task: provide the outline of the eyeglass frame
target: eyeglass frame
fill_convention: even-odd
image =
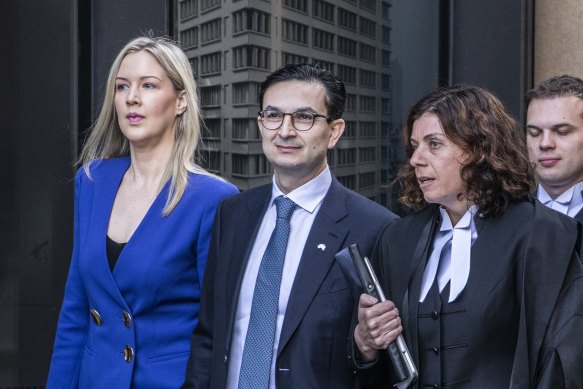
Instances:
[[[266,111],[271,111],[280,112],[276,110],[263,110],[258,112],[259,117],[262,125],[268,130],[273,131],[279,130],[282,126],[284,122],[286,115],[290,115],[291,124],[295,130],[302,132],[309,131],[314,126],[315,122],[318,117],[325,118],[326,120],[331,122],[331,121],[336,120],[328,115],[324,115],[308,111],[296,111],[291,113],[281,112],[282,116],[281,122],[278,127],[274,128],[270,128],[266,126],[263,122],[264,119],[262,114]],[[312,123],[310,127],[306,129],[299,129],[295,126],[294,117],[293,115],[297,113],[308,113],[314,116]]]

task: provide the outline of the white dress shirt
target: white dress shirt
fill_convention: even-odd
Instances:
[[[289,297],[304,247],[313,223],[332,181],[330,170],[327,166],[317,177],[286,195],[298,205],[290,220],[291,229],[287,247],[280,290],[276,332],[274,342],[270,381],[270,389],[275,389],[275,364],[280,336]],[[276,224],[276,207],[273,199],[284,194],[278,187],[274,176],[271,200],[267,211],[264,216],[249,257],[242,283],[238,301],[232,339],[226,389],[237,389],[244,345],[249,322],[252,302],[256,279],[262,258]]]
[[[546,192],[542,185],[538,185],[537,193],[537,197],[540,201],[540,202],[549,207],[571,217],[576,216],[579,211],[583,208],[583,182],[580,182],[568,189],[555,199],[552,199],[550,195]]]
[[[419,302],[423,302],[436,278],[438,283],[438,288],[440,293],[451,280],[449,302],[454,301],[464,289],[469,277],[471,262],[471,247],[478,236],[476,226],[473,218],[477,211],[477,206],[472,205],[454,227],[449,216],[444,208],[440,206],[441,221],[440,229],[434,239],[433,248],[425,269],[423,277]],[[463,243],[461,250],[451,246],[445,246],[452,239],[455,229],[466,229],[462,239],[469,241]],[[440,259],[442,250],[445,250],[441,259],[443,262],[440,267]]]

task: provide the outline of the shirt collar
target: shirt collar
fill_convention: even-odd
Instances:
[[[583,202],[583,182],[580,182],[565,191],[555,199],[552,199],[550,195],[545,190],[542,185],[538,185],[537,193],[537,197],[543,204],[548,205],[552,202],[556,202],[562,204],[571,205],[571,207],[575,207]]]
[[[300,207],[310,213],[312,213],[323,200],[332,182],[332,178],[330,170],[327,165],[319,175],[286,195],[278,187],[275,177],[273,175],[272,196],[270,206],[272,205],[275,198],[281,195],[283,195],[289,198]]]
[[[472,231],[475,231],[476,229],[473,217],[477,212],[478,208],[476,205],[471,205],[466,212],[458,222],[454,228],[465,228],[470,227]],[[453,229],[452,223],[450,218],[445,208],[441,206],[439,209],[441,216],[442,223],[441,221],[440,231],[448,231]]]

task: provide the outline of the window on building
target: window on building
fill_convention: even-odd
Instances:
[[[282,61],[283,65],[294,64],[307,63],[308,61],[308,57],[290,53],[282,52]]]
[[[376,22],[372,20],[362,17],[360,17],[360,34],[376,39]]]
[[[351,148],[347,149],[337,149],[338,159],[338,166],[354,165],[356,162],[356,149],[354,148]]]
[[[241,82],[239,83],[234,83],[232,89],[233,94],[232,101],[233,105],[258,105],[258,96],[260,84],[256,82]]]
[[[211,119],[204,119],[204,127],[201,135],[202,135],[203,139],[220,139],[221,135],[221,123],[220,119]]]
[[[376,7],[377,0],[360,0],[359,2],[360,8],[370,11],[373,13],[375,13],[377,12]]]
[[[382,58],[382,66],[386,68],[390,68],[391,66],[391,52],[386,50],[381,50]]]
[[[376,136],[376,122],[372,121],[363,121],[359,122],[359,137],[362,138],[375,138]],[[361,161],[363,161],[362,159],[361,157]]]
[[[381,124],[381,137],[384,139],[388,139],[389,137],[391,124],[390,122],[382,121]]]
[[[338,8],[338,25],[343,28],[352,31],[356,32],[357,22],[357,15],[354,13],[349,11],[342,8]]]
[[[201,62],[201,76],[205,76],[217,74],[220,74],[221,70],[221,60],[222,52],[216,52],[211,54],[203,55],[200,60]]]
[[[185,20],[191,17],[197,16],[198,14],[198,0],[184,0],[182,1],[181,1],[179,6],[180,10],[180,16],[181,20]]]
[[[390,44],[391,36],[391,28],[387,26],[382,26],[382,42],[385,44]]]
[[[389,148],[386,146],[381,146],[381,161],[384,162],[388,161],[389,157]]]
[[[329,51],[334,51],[334,34],[321,30],[313,28],[313,47]]]
[[[201,44],[204,44],[221,40],[221,20],[222,19],[218,18],[205,23],[200,26],[201,30]]]
[[[335,6],[332,4],[322,0],[313,0],[313,16],[320,19],[328,21],[334,23],[334,10]]]
[[[194,58],[189,59],[189,61],[191,65],[192,72],[194,77],[197,78],[199,74],[199,59],[196,57]]]
[[[344,83],[347,84],[355,85],[356,84],[357,74],[357,69],[353,67],[349,66],[343,65],[338,64],[338,68],[337,75],[340,80]]]
[[[253,45],[246,45],[233,48],[233,65],[234,69],[252,68],[256,68],[268,70],[270,69],[270,49]]]
[[[307,0],[284,0],[283,4],[285,5],[283,6],[290,8],[306,13],[308,12]]]
[[[359,189],[361,189],[373,187],[376,185],[376,172],[372,171],[374,172],[360,173],[359,176]]]
[[[220,7],[221,1],[222,0],[201,0],[201,12],[205,12],[210,10],[216,8]]]
[[[381,74],[381,89],[384,91],[390,91],[391,89],[391,76],[388,74]]]
[[[360,99],[360,107],[359,105],[360,112],[367,113],[375,113],[376,111],[376,97],[370,96],[365,96],[361,95],[359,101]]]
[[[344,138],[355,138],[356,136],[356,130],[357,126],[356,121],[347,121],[349,120],[345,121],[345,128],[344,132],[342,136]]]
[[[245,8],[233,13],[233,33],[236,34],[251,31],[263,34],[270,34],[270,14],[253,8]]]
[[[313,58],[313,63],[319,66],[320,67],[325,69],[333,73],[335,73],[335,64],[332,62],[330,62]]]
[[[338,53],[342,55],[354,58],[358,57],[357,56],[357,42],[351,39],[346,38],[338,36]]]
[[[348,94],[348,92],[346,96],[345,111],[350,112],[355,112],[357,109],[357,96],[354,94]]]
[[[210,151],[205,152],[204,159],[205,159],[203,165],[207,170],[212,172],[215,173],[220,173],[220,163],[221,155],[220,151],[212,151],[208,150]]]
[[[194,27],[187,29],[180,32],[180,39],[181,45],[183,49],[188,49],[193,48],[198,46],[198,27]]]
[[[249,155],[245,154],[232,154],[232,171],[233,175],[239,175],[248,176],[249,172]]]
[[[360,60],[366,61],[369,62],[376,63],[376,47],[362,43],[360,43],[360,57],[359,55]]]
[[[383,19],[388,20],[390,19],[390,3],[383,1],[381,4],[381,11],[382,17]]]
[[[291,21],[292,20],[284,19],[282,21],[282,36],[283,40],[290,41],[296,43],[307,45],[308,43],[308,26],[303,24]]]
[[[221,86],[219,85],[215,86],[204,87],[200,88],[201,106],[204,108],[221,107]]]
[[[357,189],[356,188],[356,175],[347,175],[343,176],[337,176],[338,181],[347,188],[353,190]]]
[[[256,120],[248,118],[233,118],[232,121],[232,136],[233,140],[246,140],[244,141],[253,140],[259,140],[260,136]]]
[[[364,87],[375,88],[376,86],[376,73],[372,71],[361,69],[359,73],[360,86]]]
[[[392,113],[392,102],[390,98],[381,98],[381,114],[384,115],[391,115]]]

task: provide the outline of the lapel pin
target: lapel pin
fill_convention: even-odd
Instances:
[[[326,245],[322,243],[321,243],[317,245],[317,248],[321,250],[321,251],[325,251],[326,247]]]

